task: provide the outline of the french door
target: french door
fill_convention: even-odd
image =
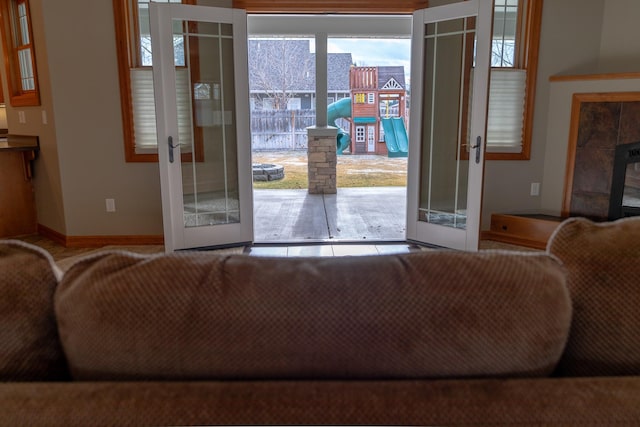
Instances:
[[[167,252],[179,249],[247,243],[253,240],[252,178],[249,120],[246,14],[241,10],[177,4],[163,4],[150,2],[150,11],[154,82],[165,245]]]
[[[410,114],[410,138],[407,195],[407,239],[414,241],[462,250],[478,251],[483,182],[488,88],[493,0],[471,0],[415,11],[413,19],[411,83],[412,83],[412,106]]]

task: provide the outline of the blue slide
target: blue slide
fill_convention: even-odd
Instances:
[[[327,109],[327,120],[329,125],[338,128],[337,141],[336,148],[337,154],[342,154],[342,151],[349,147],[350,143],[350,135],[345,131],[336,125],[335,120],[339,118],[344,118],[351,117],[351,98],[343,98],[329,105]]]
[[[381,122],[383,126],[388,153],[388,157],[408,157],[408,138],[403,119],[400,117],[394,117],[392,118],[381,118]]]

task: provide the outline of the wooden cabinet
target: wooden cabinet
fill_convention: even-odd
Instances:
[[[0,148],[0,237],[10,237],[29,234],[35,234],[37,230],[37,219],[33,186],[31,178],[31,161],[35,158],[36,150],[18,150],[4,149]]]
[[[540,249],[545,249],[547,243],[549,238],[564,218],[539,214],[491,214],[491,230],[482,237],[491,240]]]

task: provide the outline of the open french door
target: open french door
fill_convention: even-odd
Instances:
[[[407,195],[407,240],[462,250],[478,251],[483,181],[486,126],[493,0],[471,0],[415,11],[413,19],[411,84],[412,88],[412,106],[410,114],[410,137]]]
[[[150,13],[154,80],[165,246],[167,252],[179,249],[249,243],[253,240],[252,176],[249,124],[246,13],[240,10],[168,3],[164,4],[150,2]]]

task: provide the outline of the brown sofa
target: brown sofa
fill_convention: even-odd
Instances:
[[[640,425],[640,218],[597,224],[584,219],[567,219],[551,238],[547,253],[430,251],[398,255],[333,258],[271,258],[186,252],[167,255],[139,255],[111,250],[85,257],[61,276],[48,253],[18,241],[0,241],[0,425],[170,425],[249,424],[576,425]]]

